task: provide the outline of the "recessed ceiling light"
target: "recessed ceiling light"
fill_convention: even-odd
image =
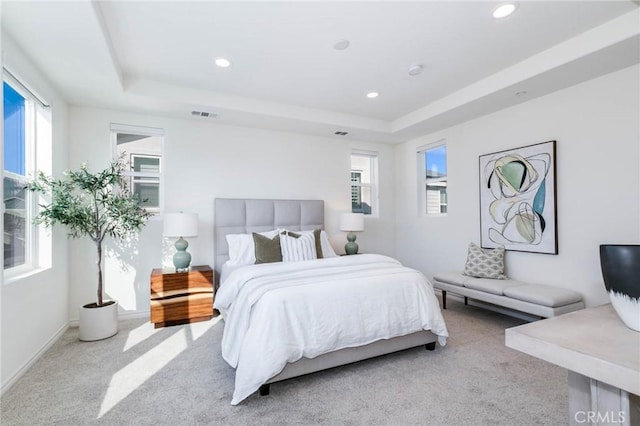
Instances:
[[[408,68],[408,74],[412,76],[418,75],[422,73],[423,69],[423,65],[419,64],[415,65],[413,65]]]
[[[215,61],[215,63],[218,67],[225,68],[230,66],[231,64],[229,60],[225,58],[217,58]]]
[[[496,8],[493,12],[493,17],[498,19],[506,17],[510,15],[516,10],[517,6],[515,3],[506,3]]]
[[[379,95],[379,93],[377,92],[370,92],[365,95],[369,98],[377,98]]]
[[[344,50],[348,48],[350,43],[348,40],[341,40],[339,41],[333,45],[333,48],[336,50]]]

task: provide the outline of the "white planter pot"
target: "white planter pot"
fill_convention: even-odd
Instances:
[[[99,307],[88,308],[89,304],[84,306],[79,309],[79,339],[82,341],[93,341],[105,339],[114,336],[118,331],[118,302],[113,303]]]

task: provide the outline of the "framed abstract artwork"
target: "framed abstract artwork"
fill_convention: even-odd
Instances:
[[[507,250],[553,254],[558,254],[556,191],[556,140],[479,156],[480,190],[480,211],[481,245],[484,249],[504,246]]]

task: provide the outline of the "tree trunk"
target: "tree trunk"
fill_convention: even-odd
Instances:
[[[97,258],[98,278],[97,301],[98,306],[102,306],[103,302],[103,277],[101,265],[102,255],[102,245],[101,241],[96,242],[97,246]]]

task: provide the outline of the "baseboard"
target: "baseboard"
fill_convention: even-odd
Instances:
[[[122,320],[139,319],[145,318],[149,319],[150,315],[150,311],[130,311],[126,312],[118,312],[118,320]],[[79,327],[79,319],[73,319],[69,321],[69,327]]]
[[[5,392],[11,388],[35,363],[39,358],[43,356],[45,352],[53,346],[53,344],[57,342],[67,330],[69,328],[69,324],[65,324],[31,357],[23,365],[13,376],[8,379],[6,383],[3,383],[0,392],[0,396],[5,394]]]
[[[139,319],[144,318],[149,319],[150,317],[150,311],[131,311],[129,312],[123,312],[119,313],[119,320]]]
[[[540,317],[522,312],[499,306],[495,305],[485,302],[473,299],[470,297],[468,297],[468,305],[478,307],[489,310],[506,315],[510,316],[530,322],[540,320]],[[447,294],[447,301],[453,299],[458,301],[464,304],[464,296],[449,292]],[[435,289],[435,292],[441,296],[442,291],[438,289]]]

